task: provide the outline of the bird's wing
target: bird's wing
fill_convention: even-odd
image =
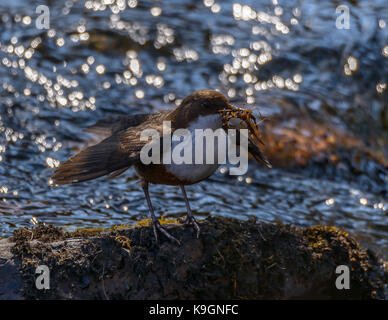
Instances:
[[[136,114],[134,115],[115,115],[104,118],[98,121],[94,124],[83,130],[86,132],[92,133],[100,135],[108,136],[128,128],[136,126],[140,124],[148,118],[151,114]]]
[[[121,173],[140,160],[140,150],[149,142],[140,140],[142,130],[147,129],[155,129],[161,138],[163,133],[163,121],[167,113],[158,114],[150,115],[150,121],[142,122],[140,127],[132,127],[116,132],[96,145],[86,148],[65,162],[61,164],[55,172],[52,178],[54,184],[65,184],[86,181],[106,175],[111,174],[111,176],[115,176]]]

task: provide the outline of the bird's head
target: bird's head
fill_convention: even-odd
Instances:
[[[180,115],[186,117],[187,121],[191,121],[196,118],[201,116],[214,115],[218,114],[220,110],[224,109],[231,106],[231,105],[227,98],[221,93],[217,91],[211,90],[199,90],[189,95],[185,98],[177,109]]]
[[[201,116],[216,115],[220,117],[222,124],[222,128],[227,129],[248,129],[248,152],[256,161],[264,163],[267,167],[271,168],[272,167],[268,160],[265,157],[260,148],[260,144],[263,144],[255,117],[253,115],[251,110],[234,107],[222,93],[212,90],[200,90],[191,94],[184,99],[178,108],[175,109],[174,113],[179,120],[181,127],[186,127],[194,120]]]

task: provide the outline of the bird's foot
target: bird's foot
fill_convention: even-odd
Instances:
[[[164,235],[171,241],[175,242],[179,245],[181,245],[180,241],[174,237],[167,231],[165,227],[162,226],[158,220],[157,220],[153,222],[153,228],[156,241],[157,243],[158,241],[158,231],[162,233]]]
[[[197,234],[197,238],[199,238],[200,232],[200,228],[195,218],[192,216],[187,215],[185,219],[180,222],[184,224],[192,225],[195,230],[196,230]]]

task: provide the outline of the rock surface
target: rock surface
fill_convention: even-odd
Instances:
[[[300,299],[384,299],[384,285],[387,277],[382,265],[373,252],[361,249],[358,243],[344,231],[332,227],[320,226],[305,229],[281,224],[259,223],[253,220],[244,221],[219,217],[213,217],[201,222],[201,236],[197,240],[191,227],[175,224],[170,231],[183,244],[179,246],[160,235],[159,246],[154,240],[152,227],[142,226],[127,228],[119,227],[104,231],[88,230],[67,233],[53,226],[39,225],[33,229],[19,228],[10,239],[0,240],[0,299]],[[50,289],[37,290],[35,282],[39,274],[35,274],[37,265],[47,265],[50,271]],[[338,275],[335,271],[339,265],[347,265],[350,271],[350,290],[338,290],[335,285]]]

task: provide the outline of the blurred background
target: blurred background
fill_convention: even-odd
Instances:
[[[261,221],[277,221],[303,226],[332,225],[346,229],[364,245],[377,251],[384,259],[388,260],[388,147],[388,5],[386,0],[323,1],[313,0],[172,0],[168,1],[118,0],[74,0],[60,1],[2,0],[0,4],[0,236],[9,236],[18,226],[31,226],[39,221],[64,227],[68,230],[131,223],[149,216],[145,200],[133,169],[113,180],[100,179],[69,186],[53,187],[49,178],[57,165],[96,139],[81,130],[104,116],[157,111],[177,106],[185,96],[196,90],[206,88],[219,90],[238,106],[255,106],[267,120],[262,123],[266,155],[275,167],[271,171],[251,161],[248,173],[242,177],[229,176],[224,166],[208,180],[186,188],[197,217],[220,215],[245,219],[252,215]],[[157,212],[167,217],[178,217],[185,214],[185,205],[178,187],[151,186],[151,195]],[[43,4],[50,10],[49,29],[38,29],[36,7]],[[336,22],[341,13],[335,13],[340,4],[345,5],[349,13],[349,29],[336,28]]]

